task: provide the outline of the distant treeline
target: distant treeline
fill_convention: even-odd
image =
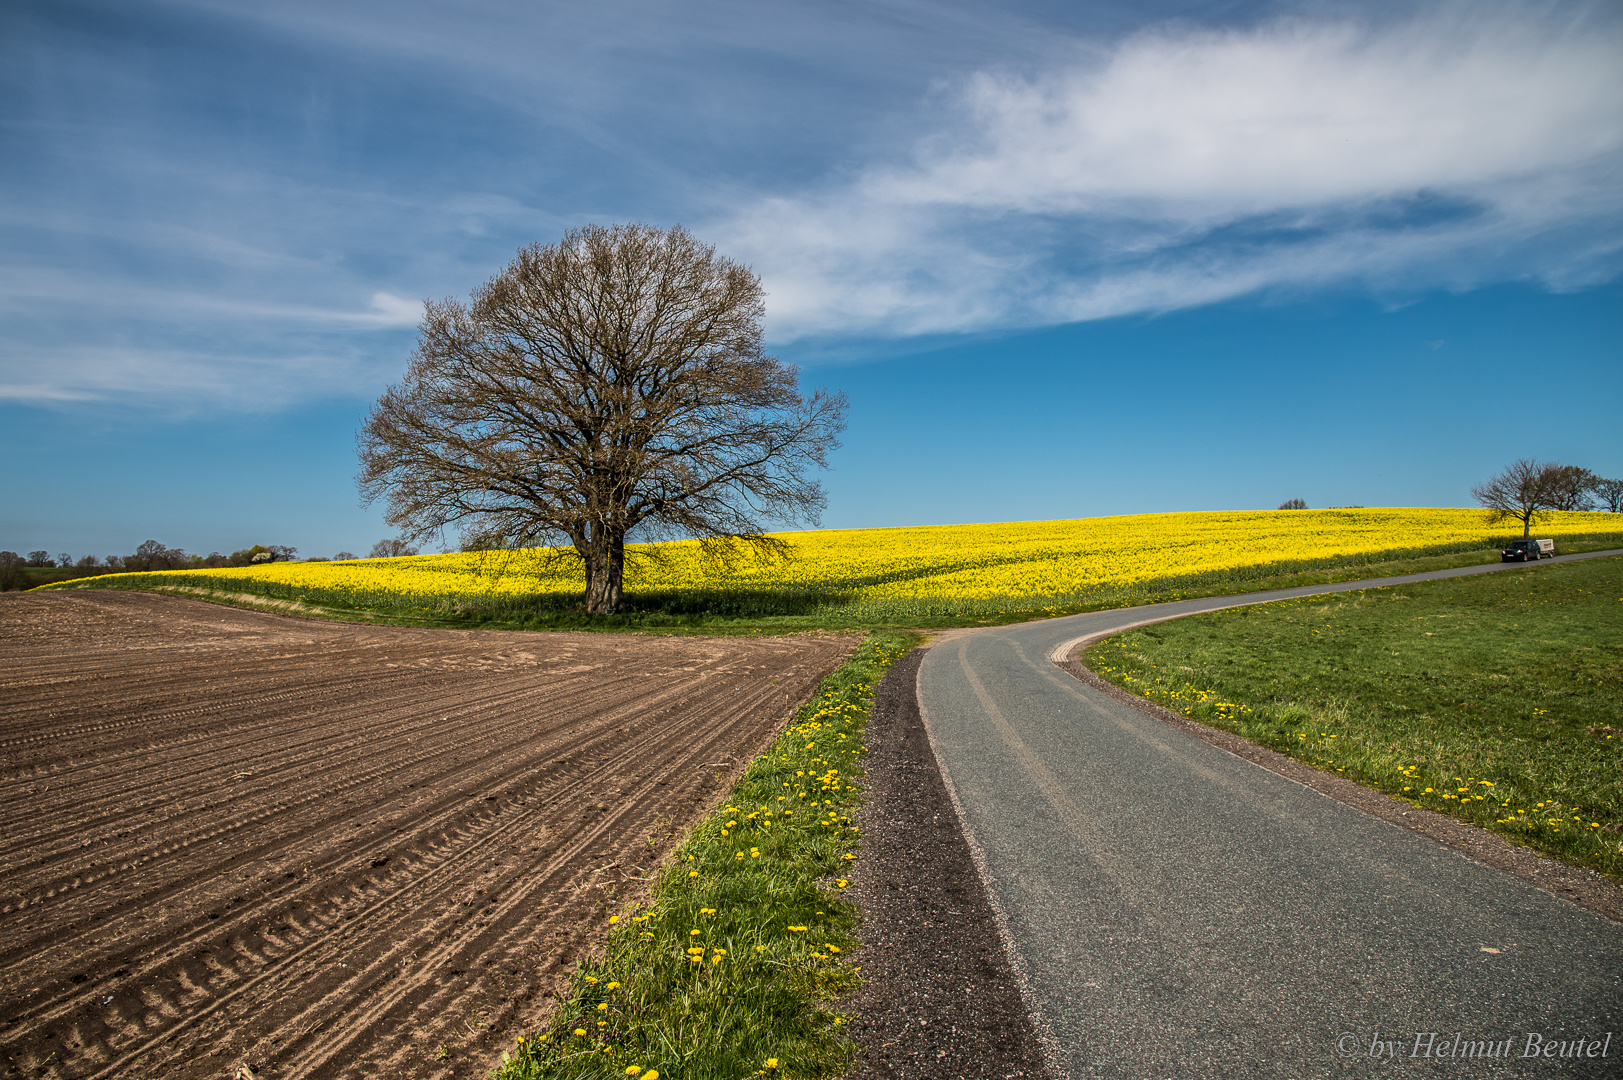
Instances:
[[[292,560],[298,549],[284,545],[254,545],[225,555],[216,551],[206,555],[192,554],[180,548],[170,548],[155,540],[147,540],[130,555],[85,555],[75,560],[67,551],[53,555],[45,550],[31,551],[26,556],[10,551],[0,551],[0,591],[31,588],[57,581],[113,573],[248,566],[267,562]]]
[[[206,555],[192,554],[181,548],[170,548],[155,540],[147,540],[131,555],[84,555],[76,560],[67,552],[53,554],[46,550],[31,551],[25,556],[12,551],[0,551],[0,591],[29,589],[56,582],[105,574],[251,566],[276,561],[292,561],[297,553],[297,548],[285,545],[254,545],[225,555],[217,551]],[[374,545],[368,558],[412,556],[419,550],[400,538],[387,538]],[[331,557],[331,561],[353,560],[360,557],[351,552],[341,551]],[[306,562],[326,562],[326,557],[309,557]]]

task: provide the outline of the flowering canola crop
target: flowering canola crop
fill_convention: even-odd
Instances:
[[[789,545],[789,556],[775,559],[744,553],[725,561],[709,558],[694,541],[629,546],[626,595],[793,594],[836,605],[867,604],[926,612],[935,609],[1071,600],[1104,590],[1197,579],[1207,582],[1421,555],[1499,547],[1520,530],[1487,525],[1482,511],[1467,509],[1351,509],[1173,513],[1029,522],[772,533]],[[461,553],[338,562],[284,562],[251,567],[170,572],[163,576],[175,583],[269,593],[356,606],[580,594],[585,587],[581,566],[571,553],[542,551]],[[1537,535],[1555,537],[1618,531],[1609,514],[1566,513],[1549,515]]]

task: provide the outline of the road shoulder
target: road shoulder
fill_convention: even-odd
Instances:
[[[1053,1076],[998,929],[999,924],[938,767],[918,706],[914,681],[924,650],[917,649],[895,664],[877,689],[867,728],[867,804],[859,817],[865,843],[851,889],[863,915],[861,962],[864,983],[850,1004],[858,1018],[851,1027],[860,1054],[850,1080],[996,1080]]]

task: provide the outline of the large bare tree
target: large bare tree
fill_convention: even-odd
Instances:
[[[1472,494],[1478,503],[1489,511],[1489,523],[1510,519],[1519,520],[1524,526],[1524,537],[1529,536],[1531,524],[1545,511],[1587,509],[1587,493],[1593,488],[1596,478],[1588,469],[1556,463],[1542,463],[1529,459],[1520,459],[1485,483],[1473,489]]]
[[[387,521],[419,539],[455,526],[466,535],[501,536],[513,547],[566,539],[585,566],[587,610],[611,614],[621,606],[627,538],[689,537],[770,547],[765,521],[814,523],[826,500],[810,470],[823,467],[843,425],[845,395],[821,390],[802,396],[795,369],[763,353],[764,292],[756,275],[681,229],[626,225],[575,229],[551,246],[530,245],[464,304],[455,300],[426,303],[418,342],[405,378],[381,395],[359,435],[360,487],[367,502],[387,497]]]
[[[1519,459],[1500,473],[1472,490],[1472,497],[1489,512],[1488,519],[1490,524],[1509,519],[1520,520],[1524,526],[1524,537],[1529,536],[1531,524],[1541,510],[1546,509],[1541,474],[1542,468],[1534,459]]]

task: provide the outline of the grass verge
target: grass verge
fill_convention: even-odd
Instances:
[[[1493,831],[1565,861],[1623,878],[1623,556],[1261,605],[1168,621],[1114,636],[1088,649],[1082,661],[1100,676],[1165,707],[1430,809]]]
[[[747,769],[721,809],[702,822],[658,874],[650,900],[607,911],[602,957],[581,965],[549,1026],[521,1038],[491,1075],[499,1080],[604,1077],[680,1080],[728,1080],[755,1075],[838,1076],[853,1054],[834,1001],[857,986],[857,970],[848,962],[858,913],[840,894],[859,839],[851,817],[859,801],[863,738],[872,691],[887,667],[917,643],[912,634],[873,634],[824,683],[781,738]]]
[[[610,616],[584,613],[579,594],[425,597],[403,604],[378,598],[358,607],[319,590],[244,578],[211,579],[194,571],[117,575],[62,583],[52,588],[128,589],[176,594],[233,606],[284,611],[306,617],[355,622],[433,627],[701,634],[778,634],[811,631],[874,631],[1002,625],[1041,618],[1184,599],[1374,578],[1500,562],[1498,547],[1292,568],[1269,565],[1237,567],[1058,594],[982,598],[940,597],[866,599],[837,592],[720,590],[696,594],[630,594],[625,612]],[[1562,537],[1562,554],[1623,547],[1623,534]]]

